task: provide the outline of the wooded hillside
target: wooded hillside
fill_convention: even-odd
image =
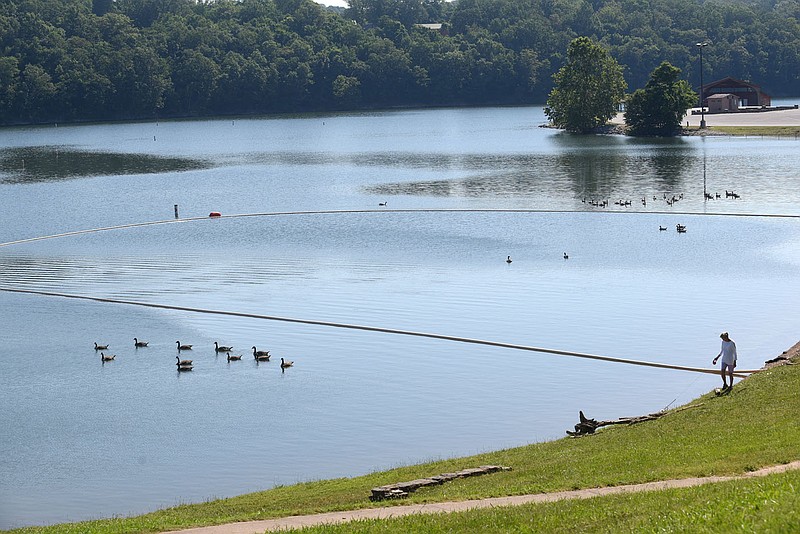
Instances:
[[[712,41],[704,51],[705,81],[730,76],[755,82],[773,96],[800,96],[800,3],[796,0],[746,2],[683,0],[476,0],[352,0],[343,17],[309,0],[4,0],[0,5],[0,124],[281,112],[407,106],[543,103],[552,85],[552,73],[562,66],[568,43],[583,34],[603,44],[624,68],[629,91],[644,86],[650,73],[665,59],[681,69],[694,87],[699,85],[698,41]],[[444,32],[417,27],[415,23],[444,23]]]

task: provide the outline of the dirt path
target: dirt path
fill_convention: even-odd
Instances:
[[[485,508],[549,502],[567,499],[585,499],[607,495],[697,486],[705,484],[765,476],[771,474],[800,469],[800,460],[788,464],[773,466],[736,476],[716,476],[669,480],[639,484],[547,493],[483,499],[477,500],[410,505],[375,508],[300,516],[293,516],[275,519],[235,523],[176,531],[182,534],[253,534],[284,529],[294,529],[315,525],[341,523],[361,519],[382,519],[417,514],[446,513]]]

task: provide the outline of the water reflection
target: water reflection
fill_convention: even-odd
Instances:
[[[66,180],[92,176],[105,176],[188,171],[210,167],[211,163],[200,160],[144,154],[101,152],[81,150],[62,146],[39,146],[0,150],[0,183],[30,183]]]
[[[585,146],[578,150],[547,154],[476,155],[449,158],[448,164],[441,164],[442,157],[437,160],[441,167],[466,171],[470,174],[454,178],[377,184],[366,187],[367,193],[381,195],[456,196],[472,197],[539,196],[549,193],[569,198],[591,197],[644,196],[657,192],[674,192],[684,189],[687,169],[694,164],[694,154],[688,155],[684,146],[665,151],[615,151],[601,145],[589,151]],[[404,163],[396,156],[386,165],[412,167],[434,167],[424,163],[428,158],[411,158],[407,155]]]

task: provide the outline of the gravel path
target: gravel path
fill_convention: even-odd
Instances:
[[[382,519],[417,514],[446,513],[486,508],[558,501],[568,499],[585,499],[606,495],[689,487],[712,483],[745,479],[800,469],[800,460],[788,464],[773,466],[735,476],[717,476],[669,480],[638,484],[558,492],[483,499],[477,500],[408,505],[346,511],[300,516],[294,516],[275,519],[235,523],[177,531],[181,534],[256,534],[284,529],[296,529],[308,526],[339,523],[362,519]]]

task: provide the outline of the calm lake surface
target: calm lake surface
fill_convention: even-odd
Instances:
[[[82,234],[0,247],[0,287],[14,288],[424,332],[708,368],[725,329],[738,344],[741,368],[757,368],[796,342],[800,333],[800,140],[700,137],[664,140],[574,136],[538,127],[546,121],[540,107],[407,111],[359,114],[0,129],[0,243],[85,229],[172,219],[176,203],[181,217],[199,220]],[[579,409],[598,419],[637,415],[681,404],[717,386],[719,377],[416,337],[0,291],[0,528],[133,514],[310,480],[357,475],[394,466],[470,454],[558,438],[575,424]],[[176,372],[176,339],[195,348],[179,355],[194,360],[193,372]],[[233,347],[244,359],[231,362],[214,352],[214,341]],[[109,344],[116,360],[102,364],[93,343]],[[279,212],[283,215],[208,219],[211,210],[225,215]],[[250,347],[272,351],[272,361],[256,363]],[[150,341],[147,348],[134,348],[133,337]],[[280,357],[296,361],[281,373]]]

